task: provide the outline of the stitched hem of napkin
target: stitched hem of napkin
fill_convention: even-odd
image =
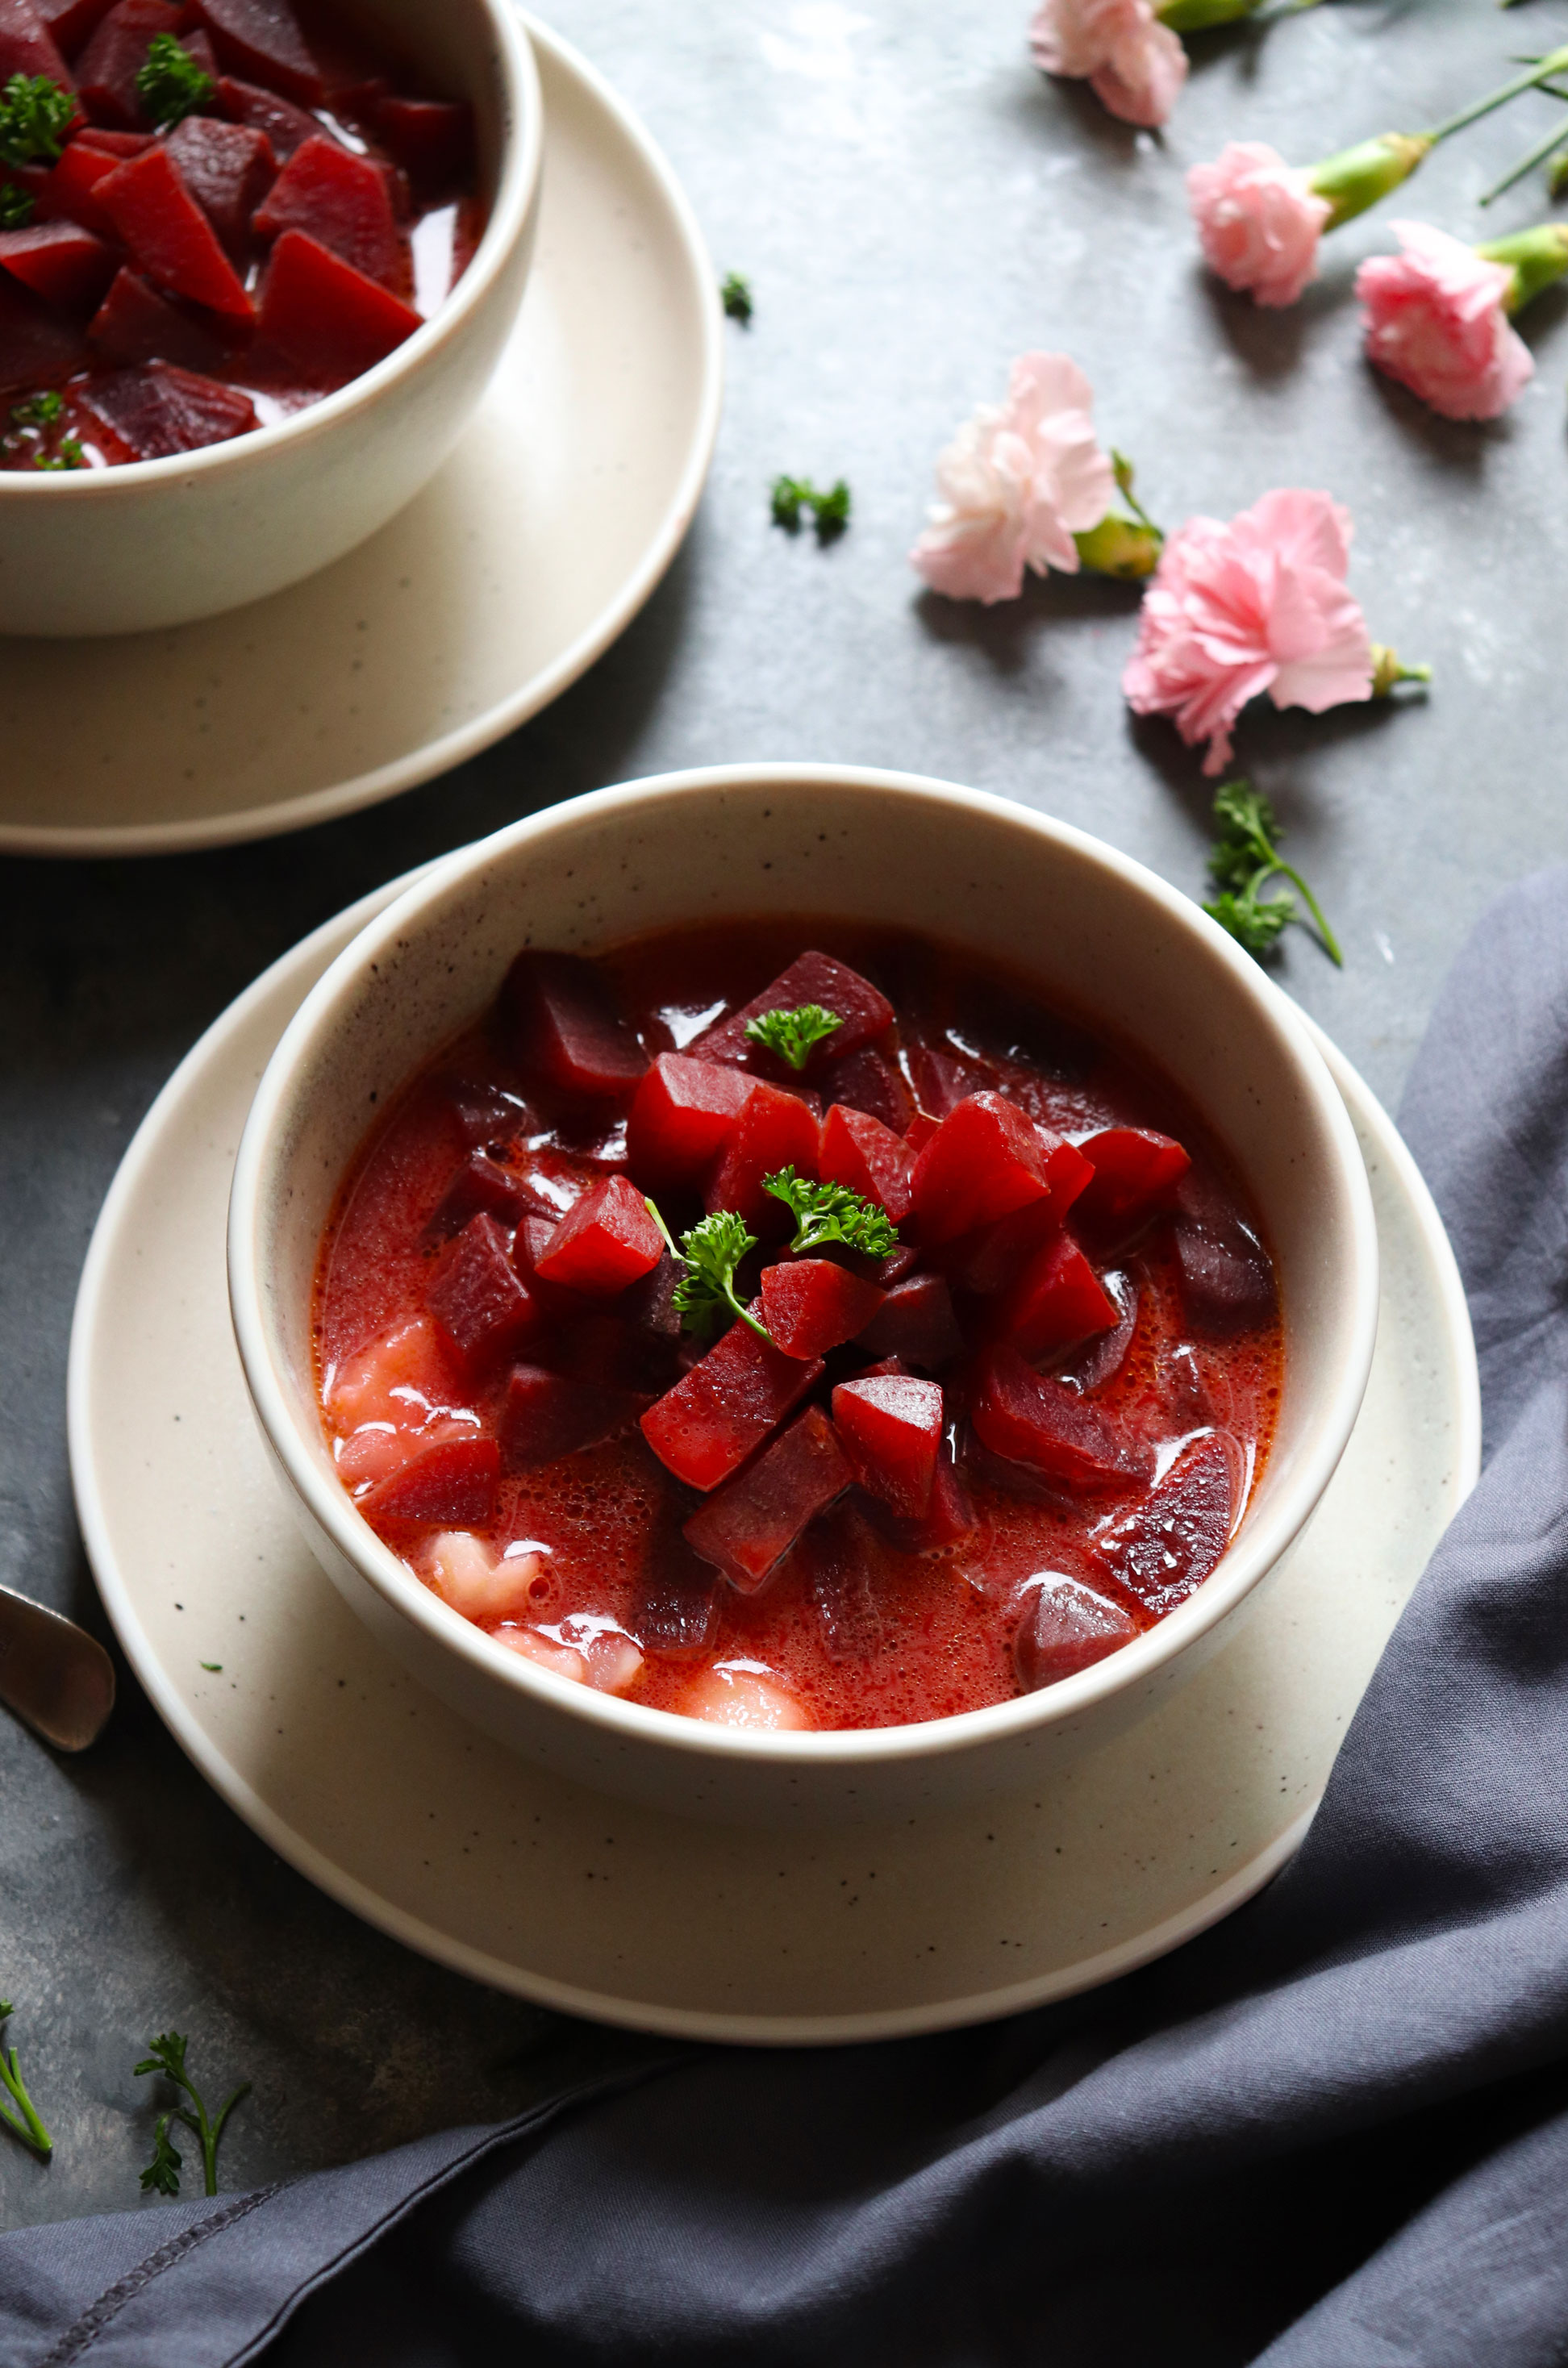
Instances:
[[[37,2368],[69,2368],[117,2317],[120,2310],[166,2269],[171,2268],[209,2239],[234,2225],[292,2182],[278,2181],[238,2198],[157,2248],[133,2270],[97,2297],[39,2362]]]

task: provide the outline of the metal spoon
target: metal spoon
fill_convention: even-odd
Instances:
[[[13,1590],[0,1586],[0,1699],[49,1744],[64,1752],[80,1752],[97,1740],[113,1710],[116,1684],[113,1665],[105,1648],[76,1624]]]

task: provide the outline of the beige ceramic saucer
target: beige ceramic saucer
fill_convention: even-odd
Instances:
[[[579,55],[528,17],[546,112],[539,244],[518,326],[476,421],[424,495],[362,548],[304,584],[224,617],[165,632],[90,642],[0,639],[0,852],[64,855],[172,851],[261,837],[347,813],[426,780],[501,737],[557,696],[618,636],[657,584],[691,519],[710,460],[722,388],[718,288],[700,233],[668,165],[629,111]]]
[[[399,882],[321,929],[260,979],[199,1042],[149,1113],[109,1193],[84,1272],[72,1349],[69,1428],[77,1504],[89,1554],[120,1642],[165,1720],[201,1771],[267,1844],[341,1902],[415,1949],[496,1987],[590,2017],[681,2035],[798,2044],[874,2038],[974,2021],[1085,1988],[1174,1948],[1255,1892],[1296,1848],[1378,1655],[1433,1545],[1478,1471],[1480,1422],[1474,1349],[1454,1262],[1426,1190],[1385,1113],[1325,1042],[1369,1163],[1383,1263],[1381,1333],[1369,1389],[1345,1462],[1297,1558],[1230,1645],[1139,1730],[1078,1762],[1033,1796],[889,1826],[782,1836],[699,1826],[607,1800],[537,1770],[467,1728],[381,1651],[311,1558],[254,1432],[229,1323],[224,1259],[226,1201],[239,1131],[268,1054],[308,987]]]

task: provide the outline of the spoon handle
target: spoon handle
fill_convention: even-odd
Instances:
[[[103,1646],[72,1622],[9,1588],[0,1588],[0,1700],[47,1742],[63,1752],[81,1751],[97,1740],[113,1709],[116,1685],[113,1665]]]

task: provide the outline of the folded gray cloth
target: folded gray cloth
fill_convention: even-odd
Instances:
[[[1568,871],[1528,882],[1489,914],[1447,985],[1409,1088],[1403,1121],[1455,1240],[1481,1344],[1489,1462],[1394,1633],[1301,1855],[1260,1899],[1162,1964],[1066,2006],[939,2039],[805,2055],[687,2050],[495,2130],[460,2132],[268,2192],[0,2238],[0,2368],[474,2368],[517,2357],[533,2367],[858,2368],[1547,2368],[1568,2350]]]

